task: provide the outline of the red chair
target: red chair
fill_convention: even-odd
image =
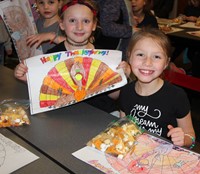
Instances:
[[[166,69],[163,74],[164,75],[164,79],[167,80],[172,83],[179,86],[190,89],[196,91],[200,92],[200,78],[193,77],[188,75],[179,73],[171,70],[170,69]]]

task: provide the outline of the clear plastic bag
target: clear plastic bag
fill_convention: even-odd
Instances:
[[[133,119],[132,117],[128,116],[127,116],[120,119],[116,122],[111,124],[108,128],[95,137],[86,144],[89,146],[91,146],[101,151],[119,158],[121,159],[125,157],[127,153],[134,150],[135,143],[136,143],[137,136],[143,133],[143,131],[137,124]]]
[[[6,100],[2,100],[4,101],[0,102],[0,127],[1,127],[20,126],[26,124],[30,125],[30,121],[27,114],[27,111],[26,111],[29,107],[29,101],[27,100],[12,99],[8,99]]]

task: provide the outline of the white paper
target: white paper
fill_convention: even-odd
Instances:
[[[168,33],[173,33],[181,31],[185,30],[184,29],[175,27],[171,27],[171,30],[170,31],[166,31],[162,30],[162,27],[164,27],[164,25],[159,25],[160,29],[161,30],[165,33],[167,34]]]
[[[49,54],[42,55],[33,57],[25,60],[25,63],[28,67],[28,72],[27,76],[29,93],[31,114],[47,111],[58,108],[58,107],[54,107],[54,103],[61,99],[61,96],[65,95],[65,96],[73,98],[82,88],[86,95],[81,101],[107,91],[109,91],[120,87],[126,84],[127,80],[124,73],[122,69],[117,69],[117,67],[120,63],[122,59],[122,55],[121,51],[111,50],[96,50],[86,49],[84,50],[80,50],[66,51]],[[96,87],[101,89],[104,84],[105,77],[106,78],[103,73],[107,74],[107,70],[115,74],[115,72],[121,81],[113,83],[100,90],[93,87],[94,82]],[[80,65],[79,72],[81,70],[83,71],[78,73],[83,77],[79,82],[75,81],[74,76],[72,73],[72,68],[76,63],[76,67]],[[67,106],[75,103],[80,101],[73,99],[68,103],[59,107]],[[101,68],[100,65],[101,65],[106,68]],[[100,76],[96,76],[99,72]],[[90,92],[92,88],[94,92]],[[101,73],[98,71],[102,69]],[[78,61],[80,57],[81,61]],[[69,61],[75,61],[72,63]],[[44,92],[42,91],[47,90]]]
[[[120,174],[120,172],[119,172],[113,168],[111,164],[107,161],[106,155],[104,153],[93,148],[88,146],[85,147],[73,153],[72,155],[79,159],[96,168],[100,170],[105,173],[114,174]]]
[[[164,25],[168,25],[173,26],[171,25],[176,25],[179,24],[175,22],[171,19],[161,18],[157,18],[158,25],[159,24]]]
[[[187,23],[180,25],[180,27],[191,28],[195,28],[200,29],[200,26],[196,26],[194,22],[187,22]]]
[[[188,34],[198,37],[200,37],[200,31],[191,31],[186,33],[188,33]]]
[[[29,151],[18,144],[7,138],[1,134],[0,135],[0,174],[7,174],[13,172],[18,169],[34,161],[39,158],[39,157],[35,155]]]

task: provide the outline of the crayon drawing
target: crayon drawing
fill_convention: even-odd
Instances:
[[[121,61],[121,52],[113,50],[76,50],[72,51],[60,52],[55,53],[42,55],[33,57],[25,60],[25,62],[29,69],[28,74],[29,97],[31,102],[31,113],[33,114],[50,110],[56,109],[62,107],[71,105],[104,92],[120,87],[126,84],[127,82],[126,78],[122,70],[123,69],[117,70],[117,67]]]
[[[133,152],[129,153],[122,159],[108,155],[91,147],[87,147],[83,148],[78,151],[73,153],[74,156],[85,162],[102,171],[106,173],[119,174],[134,174],[138,173],[145,174],[165,174],[163,173],[172,174],[185,174],[187,173],[200,174],[200,155],[194,152],[174,145],[169,142],[162,139],[156,137],[147,133],[142,133],[144,134],[139,135],[135,146]]]
[[[0,2],[0,14],[9,32],[12,39],[18,56],[20,60],[20,61],[25,59],[31,57],[41,54],[42,54],[42,49],[40,48],[31,47],[27,46],[26,41],[27,36],[38,33],[37,32],[37,31],[35,23],[30,6],[29,1],[27,0],[17,0],[13,1],[7,0],[8,1],[4,1]]]

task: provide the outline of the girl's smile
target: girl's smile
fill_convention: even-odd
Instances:
[[[168,64],[168,59],[164,51],[153,39],[149,38],[143,38],[136,44],[131,54],[130,62],[133,73],[135,74],[139,81],[147,83],[149,83],[157,79],[161,74]]]
[[[94,21],[94,16],[92,11],[91,10],[91,9],[84,5],[78,4],[71,6],[64,12],[63,20],[60,24],[61,29],[64,30],[67,36],[68,41],[74,44],[84,43],[88,41],[92,33],[96,28],[96,21]]]

